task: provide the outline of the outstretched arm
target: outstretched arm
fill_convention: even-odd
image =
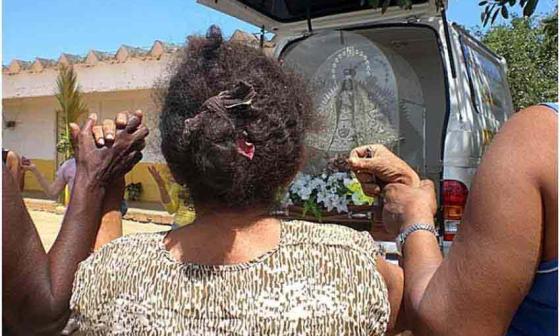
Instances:
[[[435,237],[427,231],[417,231],[409,235],[403,247],[404,289],[404,305],[415,335],[504,335],[517,308],[529,290],[543,251],[550,250],[550,243],[546,246],[551,234],[543,234],[547,222],[556,227],[557,215],[557,171],[556,116],[545,107],[533,107],[519,113],[503,127],[486,154],[473,182],[463,220],[448,257],[442,260]],[[385,218],[389,223],[396,222],[404,228],[415,223],[432,223],[435,206],[435,195],[432,185],[424,181],[418,189],[399,184],[386,186]]]
[[[427,246],[433,246],[420,235],[412,236],[405,246],[405,271],[417,269],[424,263],[431,264],[434,272],[425,267],[426,271],[415,278],[408,278],[405,274],[405,282],[426,283],[425,288],[405,289],[412,307],[421,321],[415,335],[450,335],[450,326],[462,330],[464,334],[491,335],[504,335],[517,308],[529,290],[544,249],[544,229],[546,221],[557,222],[557,137],[557,117],[549,109],[542,107],[532,107],[515,115],[501,130],[486,154],[474,180],[462,223],[449,255],[437,269],[428,259],[418,259]]]
[[[75,189],[61,227],[61,231],[49,254],[45,252],[35,227],[25,207],[21,196],[14,181],[3,168],[3,195],[3,272],[4,318],[8,326],[16,333],[50,334],[64,326],[69,314],[68,306],[73,278],[78,262],[86,258],[91,250],[101,215],[101,205],[105,192],[95,179],[90,178],[80,169],[77,173],[76,180],[81,187]],[[90,119],[84,128],[84,132],[90,131],[94,120]]]
[[[68,304],[71,292],[73,277],[78,263],[90,253],[99,223],[101,214],[100,206],[104,195],[104,190],[82,176],[78,175],[75,179],[85,187],[76,189],[62,225],[60,233],[49,254],[45,252],[37,231],[24,204],[14,180],[3,166],[3,312],[3,317],[6,324],[15,334],[52,334],[63,327],[69,315]]]
[[[49,253],[45,252],[35,227],[25,207],[15,184],[5,167],[3,167],[3,244],[2,248],[3,260],[3,320],[13,334],[53,335],[63,328],[69,315],[69,304],[74,276],[79,262],[86,258],[91,251],[101,217],[103,198],[106,194],[106,188],[113,179],[122,177],[141,157],[140,151],[143,147],[147,130],[140,125],[141,117],[132,117],[125,129],[121,131],[111,148],[97,148],[93,140],[92,127],[96,118],[90,117],[81,132],[73,126],[74,139],[78,141],[76,182],[72,197],[59,234]]]
[[[6,161],[6,165],[8,169],[12,175],[20,191],[23,191],[24,185],[25,172],[22,166],[22,158],[16,153],[12,151],[8,151]]]
[[[55,179],[52,183],[38,170],[36,166],[32,161],[28,159],[24,159],[22,163],[22,167],[26,170],[30,171],[34,175],[47,197],[51,199],[56,199],[61,192],[63,191],[66,184],[62,177],[57,175]]]
[[[158,186],[161,201],[163,204],[166,210],[170,215],[176,212],[178,208],[178,203],[174,201],[174,197],[171,197],[163,179],[155,166],[156,165],[152,165],[147,168],[152,177]]]

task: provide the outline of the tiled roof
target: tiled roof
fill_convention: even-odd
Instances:
[[[119,63],[126,62],[132,59],[139,59],[143,60],[150,59],[160,59],[162,55],[174,53],[184,45],[165,42],[156,39],[150,49],[122,45],[116,52],[112,53],[95,50],[91,50],[84,56],[62,53],[58,59],[53,59],[37,58],[33,61],[26,61],[15,59],[11,61],[8,65],[2,67],[2,73],[9,75],[14,75],[23,72],[40,72],[49,68],[56,68],[62,65],[84,64],[86,66],[94,66],[101,62],[104,63]],[[232,35],[230,41],[236,41],[257,47],[259,46],[259,38],[254,35],[237,29]],[[265,53],[271,56],[274,45],[271,41],[266,41],[264,45]]]
[[[33,63],[33,62],[15,59],[10,62],[10,63],[7,68],[8,73],[17,73],[21,71],[28,70],[30,69]]]
[[[149,51],[149,55],[152,57],[157,58],[159,59],[163,54],[168,53],[172,53],[178,50],[182,47],[182,45],[164,42],[162,41],[156,40]]]
[[[77,55],[68,54],[66,53],[62,53],[58,59],[57,63],[60,64],[67,65],[65,66],[71,65],[77,63],[82,63],[85,59],[84,57]]]
[[[233,34],[232,33],[231,40],[236,41],[250,43],[257,43],[259,42],[259,38],[252,34],[242,31],[238,29]]]
[[[117,51],[115,55],[115,59],[119,62],[124,62],[130,57],[142,57],[146,56],[149,52],[149,50],[141,48],[128,46],[126,45],[122,45]]]

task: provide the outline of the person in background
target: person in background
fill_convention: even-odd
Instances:
[[[117,211],[124,191],[124,176],[142,157],[141,151],[144,146],[148,130],[141,124],[142,115],[137,112],[131,117],[124,116],[124,122],[116,124],[116,136],[111,148],[95,144],[92,131],[97,119],[95,113],[90,116],[82,129],[74,124],[70,125],[72,132],[72,142],[75,147],[77,170],[75,178],[76,184],[63,220],[60,231],[50,251],[45,251],[36,228],[26,208],[16,182],[5,165],[3,165],[2,206],[2,314],[4,335],[58,335],[65,325],[69,315],[68,307],[75,273],[79,263],[91,253],[98,229],[103,224],[103,213]]]
[[[74,157],[71,158],[63,162],[57,170],[55,179],[52,183],[48,180],[31,160],[26,158],[22,159],[22,167],[27,171],[31,172],[36,178],[47,197],[53,200],[57,199],[66,186],[68,186],[71,195],[74,183],[74,179],[76,174],[76,162]]]
[[[188,190],[183,186],[175,182],[173,178],[170,175],[169,184],[169,189],[168,189],[164,180],[154,164],[147,168],[158,186],[161,201],[169,214],[174,214],[174,222],[171,229],[175,229],[192,223],[195,218],[195,212]]]
[[[76,159],[73,157],[63,162],[57,171],[55,179],[51,184],[47,179],[30,159],[25,159],[22,163],[22,167],[26,170],[32,172],[37,179],[43,190],[48,197],[52,199],[56,199],[60,193],[64,191],[65,187],[68,186],[70,199],[75,186],[74,182],[76,174]],[[104,213],[104,225],[100,228],[95,245],[95,251],[106,243],[121,236],[122,236],[122,217],[126,214],[127,208],[126,201],[123,200],[124,195],[123,193],[118,212]]]
[[[64,191],[65,187],[68,186],[70,196],[74,185],[74,180],[76,173],[76,162],[74,157],[72,157],[62,163],[56,173],[55,179],[51,184],[48,180],[31,160],[24,157],[22,160],[22,168],[26,171],[30,171],[36,178],[47,197],[51,199],[55,200],[59,197],[60,193]],[[123,216],[127,213],[128,207],[126,202],[123,198],[120,208],[121,216]]]
[[[359,176],[364,188],[373,194],[381,192],[377,181],[389,183],[384,189],[385,194],[384,221],[399,237],[402,253],[401,265],[404,269],[404,311],[409,313],[409,320],[415,336],[428,335],[496,335],[519,336],[529,335],[552,336],[558,334],[558,131],[557,103],[530,107],[517,113],[502,127],[483,158],[473,181],[461,225],[447,258],[442,257],[434,231],[434,217],[437,207],[434,185],[429,180],[418,183],[395,183],[402,174],[391,162],[396,156],[383,147],[371,146],[372,158],[365,158],[368,146],[354,150],[350,164]]]
[[[3,148],[2,149],[2,161],[12,175],[18,186],[20,191],[23,191],[24,189],[25,170],[23,168],[21,164],[22,159],[20,157],[16,152]]]

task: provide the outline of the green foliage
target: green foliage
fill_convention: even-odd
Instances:
[[[71,156],[73,151],[71,141],[69,136],[64,130],[63,132],[59,134],[59,139],[56,145],[57,152],[63,154],[65,160],[69,158],[69,156]]]
[[[351,206],[373,205],[374,198],[365,195],[359,182],[354,176],[347,172],[335,172],[330,174],[326,172],[315,176],[303,174],[299,174],[288,190],[288,193],[278,197],[283,204],[294,204],[303,207],[303,216],[310,214],[321,222],[325,212],[337,211],[339,213],[347,213],[351,211]]]
[[[510,10],[512,7],[519,6],[523,9],[523,17],[531,17],[534,13],[539,0],[484,0],[479,2],[479,6],[485,8],[481,14],[481,21],[485,27],[488,23],[493,24],[500,13],[503,18],[508,19],[510,15]]]
[[[346,193],[352,200],[356,204],[360,205],[362,204],[373,205],[375,198],[366,195],[363,190],[361,184],[358,180],[354,180],[346,185]]]
[[[56,112],[59,117],[58,129],[59,137],[56,147],[58,152],[63,154],[65,160],[69,158],[72,154],[72,148],[70,138],[69,122],[75,122],[79,117],[79,116],[88,111],[86,104],[83,101],[77,82],[77,76],[72,67],[61,66],[57,80],[57,93],[55,96],[60,106],[60,107]]]
[[[557,51],[558,41],[558,12],[556,11],[555,13],[547,17],[542,20],[543,29],[544,31],[546,48]]]
[[[321,208],[317,203],[316,196],[312,196],[304,202],[304,208],[302,214],[304,217],[309,211],[320,223],[322,220],[322,212]]]
[[[557,101],[558,93],[557,78],[558,74],[557,21],[557,11],[548,17],[539,21],[535,18],[513,18],[510,23],[493,27],[484,34],[480,33],[482,42],[499,55],[506,59],[508,67],[508,80],[511,90],[515,111],[532,105],[547,101]]]

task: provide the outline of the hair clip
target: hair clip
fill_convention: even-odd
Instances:
[[[253,143],[247,141],[248,139],[248,134],[245,129],[244,131],[243,129],[242,136],[243,137],[238,137],[236,140],[236,149],[238,153],[247,158],[250,160],[252,160],[254,156],[255,151],[255,147]]]

